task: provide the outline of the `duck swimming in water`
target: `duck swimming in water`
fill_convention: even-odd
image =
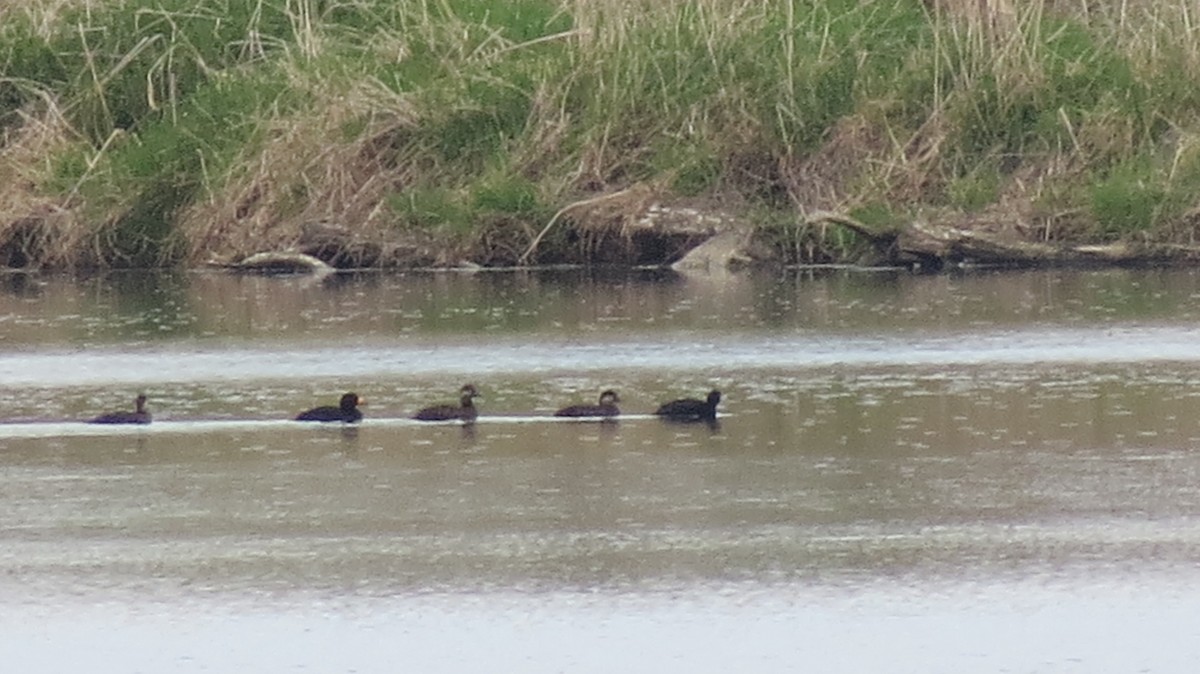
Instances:
[[[705,401],[690,398],[680,399],[665,403],[658,408],[654,414],[668,420],[677,421],[716,421],[716,408],[721,399],[721,393],[715,389],[709,392]]]
[[[619,415],[619,410],[616,403],[621,402],[616,392],[612,390],[605,390],[600,395],[598,405],[576,405],[565,407],[556,411],[553,416],[560,417],[594,417],[611,418]]]
[[[338,406],[321,406],[302,412],[293,419],[299,421],[338,422],[354,423],[360,421],[363,417],[363,413],[358,409],[359,405],[365,404],[365,400],[353,392],[348,392],[341,397]]]
[[[460,390],[460,406],[447,404],[431,406],[419,410],[412,418],[416,420],[427,421],[441,421],[458,419],[467,422],[473,422],[477,416],[477,411],[473,403],[473,399],[480,396],[475,386],[471,384],[466,384]]]
[[[149,424],[151,421],[151,414],[144,408],[148,398],[143,394],[139,394],[135,400],[135,409],[133,412],[125,411],[117,411],[101,415],[92,419],[87,423],[98,424]]]

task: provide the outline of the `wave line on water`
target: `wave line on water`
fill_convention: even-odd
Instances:
[[[486,342],[439,345],[386,342],[355,347],[324,345],[309,347],[292,343],[271,347],[198,348],[173,345],[132,351],[118,349],[33,351],[0,355],[0,380],[11,386],[72,386],[120,383],[155,384],[178,382],[249,381],[323,378],[465,376],[529,373],[665,370],[680,372],[788,369],[1008,365],[1076,363],[1200,362],[1200,330],[1189,326],[1130,326],[1115,328],[1039,328],[999,332],[909,333],[881,336],[818,334],[721,334],[705,340],[702,334],[665,334],[602,341],[488,338]]]
[[[0,423],[0,438],[13,438],[111,436],[157,434],[191,434],[227,431],[249,431],[291,429],[301,432],[309,428],[316,432],[332,429],[354,430],[361,428],[396,427],[464,426],[460,420],[432,422],[415,420],[405,417],[371,417],[355,424],[300,422],[288,419],[190,419],[160,420],[146,425],[132,424],[122,425],[96,424],[74,421],[47,421]],[[472,425],[557,423],[564,424],[594,423],[601,424],[657,419],[653,414],[628,414],[615,418],[565,418],[548,415],[481,415]]]

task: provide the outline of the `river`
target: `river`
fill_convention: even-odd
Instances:
[[[188,273],[81,278],[9,276],[0,294],[0,664],[19,672],[665,672],[1191,672],[1200,653],[1200,272],[1192,270],[1039,271],[922,276],[903,273],[824,270],[681,276],[659,271],[421,273],[307,278]],[[660,402],[714,389],[724,392],[717,425],[670,425],[650,415]],[[453,401],[464,382],[480,388],[478,423],[421,423],[407,418],[425,404]],[[306,407],[334,403],[345,390],[364,396],[366,419],[356,427],[289,422]],[[553,419],[557,406],[591,402],[608,387],[620,392],[622,419],[612,424]],[[100,412],[129,407],[143,391],[156,420],[146,428],[81,424]]]

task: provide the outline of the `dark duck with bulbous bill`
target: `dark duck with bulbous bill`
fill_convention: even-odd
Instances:
[[[721,399],[721,393],[714,389],[707,396],[706,400],[688,398],[671,401],[663,404],[655,411],[655,415],[671,421],[716,421],[716,408]]]

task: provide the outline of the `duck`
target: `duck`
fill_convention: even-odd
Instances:
[[[319,406],[298,414],[293,420],[300,421],[336,422],[355,423],[361,421],[363,417],[362,411],[358,409],[358,405],[363,405],[366,401],[354,392],[348,392],[341,396],[338,406]]]
[[[601,392],[598,405],[573,405],[557,410],[553,415],[557,417],[600,417],[609,418],[619,416],[619,410],[616,403],[620,402],[618,394],[612,389]]]
[[[422,409],[412,416],[413,419],[423,421],[440,421],[460,419],[466,422],[473,422],[477,416],[477,411],[472,400],[480,395],[474,385],[466,384],[460,390],[460,406],[448,404],[430,406]]]
[[[147,397],[143,394],[139,394],[135,399],[135,410],[131,412],[127,411],[117,411],[101,415],[92,419],[87,423],[98,424],[149,424],[151,421],[151,414],[145,408]]]
[[[708,393],[705,401],[691,398],[679,399],[662,404],[654,414],[668,420],[679,421],[716,421],[716,408],[721,399],[721,393],[714,389]]]

